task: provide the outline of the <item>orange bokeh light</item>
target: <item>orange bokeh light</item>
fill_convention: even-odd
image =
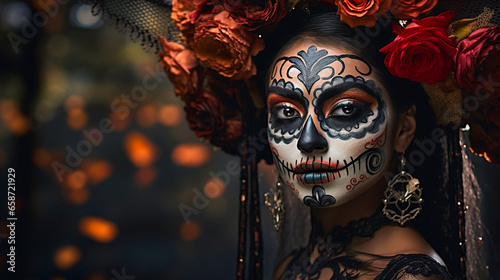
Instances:
[[[143,106],[137,111],[136,120],[139,125],[143,127],[149,127],[153,126],[156,122],[156,109],[154,106],[150,105],[145,105],[147,106]]]
[[[179,106],[171,104],[167,104],[160,107],[157,114],[158,122],[163,125],[168,126],[177,126],[182,120],[182,110]]]
[[[12,100],[8,99],[7,99],[0,102],[0,115],[2,119],[4,122],[8,122],[12,120],[15,116],[19,114],[19,111],[17,103]]]
[[[110,163],[108,161],[104,160],[97,160],[89,163],[85,168],[86,171],[88,176],[89,182],[91,185],[95,185],[105,180],[109,177],[112,172],[112,167]]]
[[[77,95],[69,95],[64,102],[64,108],[67,113],[68,113],[74,110],[83,110],[85,106],[85,102],[82,97],[81,97]]]
[[[126,136],[125,141],[125,149],[128,156],[131,162],[136,166],[140,168],[144,168],[150,166],[157,158],[158,149],[144,134],[137,132],[131,132]]]
[[[23,135],[27,133],[31,126],[31,124],[30,120],[26,117],[20,114],[17,114],[8,124],[8,128],[14,135],[19,136]]]
[[[179,234],[182,239],[189,242],[195,240],[200,236],[201,232],[201,227],[198,223],[191,221],[190,222],[184,223],[181,226],[179,230]]]
[[[82,234],[98,242],[103,243],[107,243],[115,239],[118,234],[118,229],[117,225],[112,222],[106,220],[101,218],[95,217],[85,217],[80,221],[79,225],[79,229]]]
[[[74,108],[67,112],[67,119],[66,121],[69,128],[73,130],[80,130],[84,128],[87,124],[88,120],[88,116],[86,112],[81,108]]]
[[[20,136],[25,134],[31,127],[31,123],[29,119],[21,113],[18,104],[14,101],[9,99],[5,99],[7,100],[0,101],[0,117],[9,131],[16,136]]]
[[[43,148],[37,148],[33,153],[33,154],[32,158],[34,163],[39,167],[46,167],[50,165],[52,160],[52,156],[48,150]]]
[[[205,183],[204,188],[204,192],[207,197],[211,198],[215,198],[219,197],[223,194],[225,190],[225,185],[223,181],[218,178],[211,178]]]
[[[85,188],[82,188],[78,189],[69,189],[64,192],[66,198],[72,203],[78,205],[84,204],[88,199],[90,194],[89,195],[89,191]]]
[[[94,273],[88,276],[87,280],[109,280],[109,279],[105,274],[101,273]]]
[[[157,169],[153,167],[149,167],[145,168],[142,168],[136,171],[134,175],[134,184],[142,188],[148,187],[149,185],[153,183],[157,176]]]
[[[109,119],[111,120],[112,126],[116,132],[122,131],[126,129],[128,126],[130,122],[130,115],[128,112],[122,111],[118,111],[110,114]]]
[[[86,185],[88,177],[86,173],[81,170],[76,170],[68,175],[66,178],[66,186],[71,189],[75,190],[78,189],[82,189]]]
[[[80,261],[81,257],[81,252],[79,248],[75,246],[69,245],[59,248],[54,254],[53,260],[56,267],[61,270],[67,270],[74,266],[74,265]]]
[[[202,165],[206,163],[210,159],[211,153],[210,149],[205,144],[199,143],[182,143],[175,147],[172,152],[171,157],[174,163],[180,166],[191,167],[197,167]]]

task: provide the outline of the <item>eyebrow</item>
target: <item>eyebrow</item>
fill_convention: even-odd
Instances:
[[[344,82],[328,88],[324,90],[318,89],[316,90],[321,90],[321,94],[317,97],[318,101],[323,101],[331,97],[349,90],[349,89],[356,88],[362,90],[370,95],[375,97],[375,94],[373,90],[367,86],[366,85],[355,82]]]
[[[269,86],[267,96],[271,93],[273,93],[296,101],[304,105],[308,105],[304,103],[304,98],[303,94],[296,91],[276,86]]]

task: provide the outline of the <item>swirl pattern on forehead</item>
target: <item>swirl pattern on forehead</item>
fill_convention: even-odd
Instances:
[[[335,77],[330,81],[326,82],[319,88],[314,91],[314,98],[312,102],[314,106],[314,110],[318,117],[320,123],[320,127],[326,132],[329,137],[343,140],[347,140],[352,138],[359,139],[365,137],[367,133],[374,133],[378,132],[380,128],[386,120],[386,107],[385,103],[382,99],[383,92],[380,88],[376,86],[375,82],[371,80],[366,80],[361,77],[356,77],[349,75],[345,77]],[[339,85],[344,85],[345,87],[360,88],[365,90],[377,100],[378,106],[375,113],[370,110],[366,112],[363,118],[357,123],[350,126],[343,126],[327,123],[326,118],[322,110],[322,104],[317,104],[322,102],[322,93]],[[372,120],[365,126],[360,129],[360,124],[367,124],[368,122],[368,118],[376,114],[376,117]]]
[[[316,46],[313,45],[308,48],[307,52],[302,50],[297,53],[298,56],[284,57],[279,58],[276,62],[271,77],[273,80],[278,74],[282,77],[285,77],[283,74],[283,69],[286,65],[286,78],[292,79],[294,77],[291,73],[293,69],[299,72],[296,76],[299,81],[304,85],[307,90],[308,94],[310,94],[311,89],[316,82],[321,79],[326,80],[330,79],[336,75],[340,75],[346,70],[345,58],[352,59],[361,62],[362,65],[366,66],[367,70],[363,72],[357,64],[354,68],[360,75],[367,76],[372,73],[372,68],[365,60],[358,56],[349,54],[337,55],[328,55],[328,51],[324,49],[318,50]],[[341,67],[337,74],[332,64],[336,62],[339,63]],[[331,72],[324,77],[320,78],[320,73],[325,70],[329,70]]]

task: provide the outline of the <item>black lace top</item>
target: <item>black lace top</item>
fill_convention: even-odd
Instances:
[[[385,257],[357,252],[353,252],[348,255],[337,257],[326,262],[322,261],[320,255],[316,261],[322,262],[321,266],[314,262],[312,264],[304,258],[299,257],[303,254],[298,253],[290,263],[280,279],[307,279],[311,280],[336,279],[349,280],[353,279],[397,280],[451,280],[452,278],[445,267],[429,256],[421,254],[403,254],[390,257]]]
[[[431,257],[423,254],[400,254],[392,256],[383,256],[360,252],[347,249],[354,237],[373,237],[375,232],[383,226],[391,222],[377,210],[372,216],[351,222],[344,227],[337,226],[329,233],[325,233],[319,224],[312,220],[312,229],[308,246],[292,254],[293,258],[288,264],[280,279],[304,279],[313,280],[336,279],[349,280],[353,279],[366,280],[370,279],[383,280],[401,279],[428,280],[447,280],[452,278],[447,269]]]

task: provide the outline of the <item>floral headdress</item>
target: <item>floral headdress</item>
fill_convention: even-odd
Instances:
[[[469,123],[471,132],[471,149],[491,162],[500,163],[500,66],[500,26],[489,23],[494,11],[487,9],[476,18],[464,19],[451,23],[456,13],[447,11],[436,16],[426,16],[438,4],[436,0],[405,1],[401,0],[370,0],[364,1],[342,0],[308,1],[286,0],[244,1],[200,0],[196,1],[173,0],[171,17],[182,34],[183,42],[173,42],[161,37],[159,39],[163,48],[159,53],[160,60],[175,88],[175,92],[186,104],[185,108],[189,125],[198,137],[206,139],[230,153],[236,153],[235,149],[242,140],[242,109],[249,104],[242,104],[241,96],[244,92],[252,98],[254,107],[262,107],[262,102],[254,89],[251,78],[258,72],[253,59],[266,47],[261,36],[270,33],[287,13],[295,9],[307,10],[311,5],[336,6],[341,20],[352,27],[362,26],[373,27],[379,17],[394,19],[393,31],[398,35],[394,41],[379,51],[386,53],[385,65],[393,75],[422,83],[430,97],[430,101],[438,118],[438,124],[445,125],[452,123],[458,126]]]

